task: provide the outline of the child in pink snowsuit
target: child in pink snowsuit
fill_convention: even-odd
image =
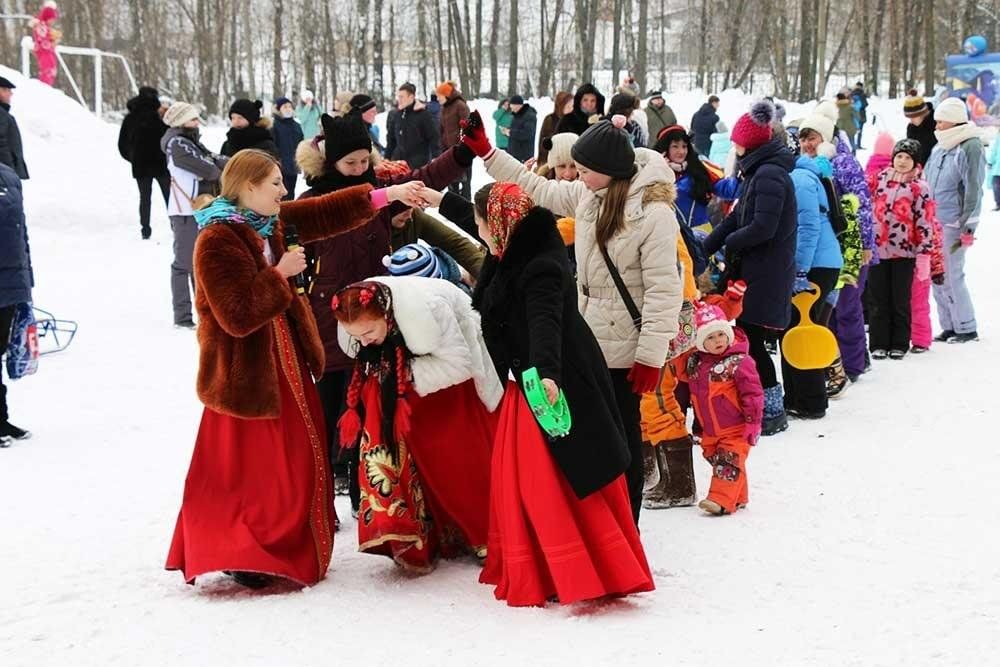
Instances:
[[[716,515],[730,514],[748,504],[748,484],[746,472],[746,460],[751,446],[755,445],[761,433],[761,423],[764,407],[764,393],[754,360],[749,355],[749,344],[745,334],[730,324],[718,306],[702,305],[695,313],[695,342],[697,351],[693,352],[680,372],[682,380],[688,382],[695,413],[703,429],[702,441],[703,455],[712,465],[712,480],[707,498],[698,504],[701,509]]]
[[[55,81],[58,67],[56,52],[56,47],[58,31],[55,31],[52,25],[59,17],[57,6],[55,2],[47,1],[32,22],[32,28],[34,44],[34,51],[38,65],[38,79],[44,83],[51,86]]]

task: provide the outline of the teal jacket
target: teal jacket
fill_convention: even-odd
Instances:
[[[495,136],[495,143],[497,148],[503,149],[507,149],[509,145],[509,137],[501,133],[501,128],[510,128],[513,120],[513,114],[509,111],[499,107],[493,112],[493,118],[496,123]]]
[[[296,117],[302,128],[304,140],[310,140],[320,133],[320,122],[322,111],[318,103],[314,101],[311,107],[300,104],[297,108],[296,113]]]

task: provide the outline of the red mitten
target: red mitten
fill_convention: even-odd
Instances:
[[[747,287],[746,281],[741,280],[736,281],[729,281],[725,295],[731,300],[738,301],[742,301],[745,295]]]
[[[493,152],[493,148],[485,132],[483,125],[482,119],[478,111],[473,111],[469,118],[460,122],[462,133],[461,139],[462,143],[469,147],[475,154],[481,158],[486,158]]]
[[[757,444],[762,431],[762,427],[760,422],[747,422],[744,427],[743,436],[749,445],[753,446]]]
[[[633,391],[637,394],[643,394],[655,391],[660,381],[661,369],[649,366],[636,362],[630,371],[627,377],[628,381],[632,383]]]

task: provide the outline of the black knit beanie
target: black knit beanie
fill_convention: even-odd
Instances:
[[[229,110],[229,115],[238,114],[247,120],[250,125],[255,125],[261,120],[261,111],[263,108],[263,102],[259,100],[252,101],[248,99],[237,99],[232,105]]]
[[[375,101],[370,96],[363,94],[357,94],[352,97],[349,102],[350,109],[363,113],[376,106]]]
[[[635,172],[635,153],[630,136],[612,120],[603,120],[588,128],[573,145],[572,156],[575,162],[593,171],[618,179],[627,179],[632,177]],[[624,120],[623,116],[614,117]]]
[[[908,139],[903,139],[896,143],[891,154],[893,159],[900,153],[904,153],[910,156],[915,163],[920,161],[920,156],[922,151],[920,142],[918,140],[907,138]]]
[[[359,150],[372,151],[371,137],[365,123],[359,118],[352,115],[336,118],[324,114],[321,119],[325,143],[326,164],[332,165],[350,153]]]

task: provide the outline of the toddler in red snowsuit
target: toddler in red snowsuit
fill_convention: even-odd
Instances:
[[[696,415],[703,429],[702,446],[704,457],[712,464],[712,480],[707,498],[699,502],[699,507],[712,514],[731,514],[748,503],[748,484],[746,474],[746,460],[751,446],[755,445],[760,434],[763,411],[763,390],[754,361],[748,354],[749,344],[744,333],[730,324],[719,306],[704,305],[695,312],[696,335],[695,340],[697,351],[692,353],[682,371],[683,379],[688,382]]]

